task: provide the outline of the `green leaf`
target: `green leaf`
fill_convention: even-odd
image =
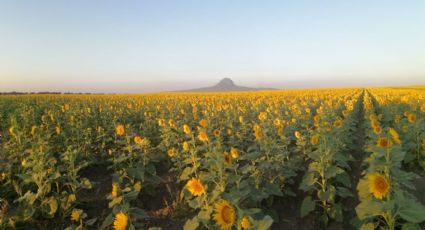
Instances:
[[[212,212],[213,212],[213,210],[211,206],[210,206],[206,209],[202,209],[198,214],[198,218],[202,220],[209,220]]]
[[[307,215],[312,211],[315,209],[315,203],[310,196],[306,196],[303,201],[301,206],[300,213],[301,217],[303,217]]]
[[[189,179],[189,176],[192,172],[192,168],[190,167],[186,167],[182,172],[180,176],[180,180],[184,181]]]
[[[410,223],[406,223],[402,225],[402,230],[421,230],[421,228],[418,224]]]
[[[85,222],[86,225],[91,226],[97,221],[97,218],[93,218],[88,220]]]
[[[118,197],[114,198],[110,203],[109,201],[109,208],[111,208],[120,203],[121,203],[122,199],[121,195],[120,197]]]
[[[263,219],[257,222],[257,228],[255,229],[262,230],[266,230],[270,228],[273,223],[273,220],[270,216],[266,215]]]
[[[112,213],[108,215],[102,223],[101,227],[100,228],[100,229],[104,229],[112,224],[113,220],[114,220],[113,217]]]
[[[191,219],[186,221],[186,222],[183,228],[185,230],[196,230],[198,228],[199,224],[198,218],[196,217],[195,217]]]
[[[369,191],[369,184],[367,180],[368,179],[361,179],[357,185],[357,188],[360,201],[361,200],[370,199],[371,197],[371,193]]]
[[[399,204],[400,206],[398,212],[401,218],[402,218],[408,222],[413,223],[420,223],[424,221],[425,221],[425,206],[421,204],[421,203],[410,198],[406,198]]]
[[[58,208],[58,204],[57,200],[53,197],[50,197],[47,202],[48,202],[50,209],[49,215],[50,214],[52,217],[55,214]]]
[[[383,208],[381,204],[371,199],[365,199],[367,200],[363,200],[356,208],[356,212],[359,219],[362,220],[371,216],[375,216],[379,215],[383,212]]]

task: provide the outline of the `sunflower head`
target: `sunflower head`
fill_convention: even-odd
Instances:
[[[338,119],[334,122],[334,126],[337,128],[341,128],[342,126],[342,121],[339,119]]]
[[[204,194],[205,194],[205,190],[204,186],[200,180],[195,178],[193,178],[189,180],[186,185],[187,188],[192,195],[196,196],[200,196]]]
[[[319,137],[316,135],[315,135],[311,137],[310,141],[312,145],[317,145],[319,140]]]
[[[169,157],[173,157],[175,154],[175,152],[174,148],[170,148],[167,152],[167,153]]]
[[[158,125],[162,127],[163,126],[165,126],[165,120],[163,119],[158,119]]]
[[[232,158],[230,154],[230,153],[225,151],[223,154],[224,160],[224,162],[228,165],[232,163]]]
[[[198,139],[201,141],[205,142],[208,141],[208,137],[206,133],[203,131],[201,131],[198,135]]]
[[[241,220],[241,225],[242,229],[247,229],[251,228],[252,225],[250,220],[249,217],[245,217],[247,216],[243,217],[242,222]]]
[[[213,132],[213,133],[215,137],[219,137],[221,133],[219,129],[215,129]]]
[[[234,224],[235,220],[235,211],[233,207],[227,201],[223,200],[218,202],[214,205],[214,209],[215,213],[214,213],[213,217],[216,222],[220,227],[220,229],[226,230],[231,228]]]
[[[275,120],[274,118],[273,124],[276,126],[280,126],[281,122],[277,117]]]
[[[408,116],[408,120],[410,123],[414,123],[416,120],[416,115],[414,114],[409,114]]]
[[[114,229],[117,230],[126,230],[128,223],[128,218],[127,214],[126,214],[122,212],[118,212],[120,213],[116,214],[115,219],[113,225],[114,223]]]
[[[239,154],[237,149],[233,147],[232,146],[230,151],[232,158],[236,159],[237,158],[239,157]]]
[[[373,130],[375,134],[379,134],[383,131],[382,130],[379,126],[374,126],[374,129]]]
[[[267,118],[267,112],[260,112],[259,116],[258,114],[258,119],[262,121],[266,120]]]
[[[142,142],[142,138],[139,136],[135,136],[134,138],[134,142],[137,144],[141,144]]]
[[[388,138],[379,138],[377,144],[378,147],[384,148],[391,147],[392,143]]]
[[[183,125],[183,132],[186,134],[190,134],[191,132],[191,128],[187,125],[185,125],[187,124]]]
[[[116,134],[119,136],[121,136],[125,134],[125,129],[123,125],[121,124],[117,126],[116,129]]]
[[[188,151],[189,149],[189,144],[185,141],[184,143],[183,141],[182,147],[184,151]]]
[[[113,183],[112,186],[111,196],[112,198],[116,198],[118,195],[118,185],[115,183]]]
[[[70,216],[71,221],[75,221],[78,222],[80,220],[82,212],[82,210],[78,209],[73,209],[71,213],[71,218]]]
[[[300,132],[298,131],[297,130],[294,134],[297,139],[300,139],[302,136]]]
[[[168,123],[170,127],[175,127],[175,121],[173,119],[169,119]]]
[[[208,122],[206,119],[202,119],[199,123],[200,126],[205,128],[207,126]]]
[[[380,199],[381,199],[387,195],[390,190],[390,184],[389,180],[385,176],[378,173],[373,173],[368,176],[369,186],[369,192],[373,194],[375,198]]]
[[[391,137],[394,142],[394,143],[399,144],[401,144],[401,141],[399,135],[395,129],[394,128],[390,128],[389,131],[389,133]]]

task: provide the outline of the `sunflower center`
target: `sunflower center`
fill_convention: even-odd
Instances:
[[[231,224],[233,221],[233,210],[232,208],[228,206],[224,206],[221,213],[221,216],[223,220],[226,224]]]
[[[384,192],[386,189],[387,185],[385,181],[381,179],[377,179],[376,184],[377,189],[381,192]]]

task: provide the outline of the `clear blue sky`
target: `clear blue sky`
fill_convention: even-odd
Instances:
[[[210,0],[131,1],[57,0],[46,1],[22,0],[0,1],[0,91],[37,91],[42,90],[108,92],[141,92],[187,88],[210,85],[225,77],[231,77],[237,84],[251,86],[294,87],[384,85],[402,85],[425,84],[425,0],[404,0],[308,1]]]

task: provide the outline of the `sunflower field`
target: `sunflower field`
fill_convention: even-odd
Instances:
[[[406,88],[330,89],[211,93],[170,93],[125,95],[0,95],[0,229],[113,229],[117,230],[146,229],[342,229],[425,229],[425,87]]]

